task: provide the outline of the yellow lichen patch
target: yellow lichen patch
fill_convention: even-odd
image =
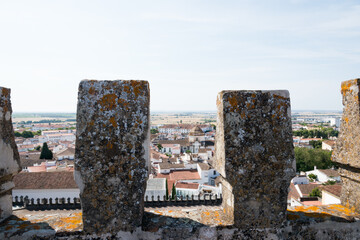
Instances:
[[[143,83],[139,81],[137,81],[131,80],[130,83],[133,88],[134,93],[136,98],[138,97],[141,91],[141,90]]]
[[[102,111],[106,110],[110,110],[114,109],[116,105],[116,101],[117,97],[115,94],[105,94],[99,101],[99,102],[103,109],[101,109]]]
[[[93,95],[95,92],[95,88],[94,87],[90,87],[89,92],[89,94]]]
[[[349,91],[351,92],[351,90],[350,90],[352,85],[356,83],[355,81],[357,80],[350,80],[348,81],[342,82],[341,87],[341,92],[343,95]]]
[[[356,215],[357,213],[355,212],[355,208],[348,208],[344,206],[340,205],[336,205],[336,204],[334,205],[330,205],[327,207],[328,209],[337,211],[344,214],[348,216],[352,215]]]
[[[237,96],[230,96],[228,100],[228,101],[230,104],[232,108],[231,110],[233,111],[234,110],[238,107],[238,101],[236,97]]]
[[[32,226],[33,228],[37,230],[41,228],[39,225],[36,225]]]
[[[130,93],[130,87],[128,85],[124,85],[124,87],[123,87],[125,92],[128,93]]]
[[[6,225],[5,230],[9,230],[13,228],[13,226],[7,226]]]
[[[24,223],[19,226],[18,227],[19,229],[23,229],[29,226],[31,224],[27,223]]]
[[[349,120],[347,117],[346,118],[345,116],[344,120],[347,124]]]
[[[129,180],[132,180],[132,176],[130,172],[129,171],[128,176]]]
[[[162,215],[162,212],[155,210],[154,213],[159,214],[157,215]]]
[[[117,123],[115,119],[115,117],[111,117],[109,120],[112,125],[114,128],[117,127]]]
[[[256,97],[256,94],[254,93],[252,93],[251,97],[254,98]],[[256,101],[254,100],[253,100],[254,102]]]
[[[314,206],[306,206],[308,207],[302,206],[296,206],[295,209],[295,211],[302,212],[310,211],[315,212],[319,212],[320,209],[318,207]]]
[[[171,213],[174,211],[170,210],[167,212]]]
[[[10,91],[10,90],[6,88],[2,88],[2,95],[7,96],[9,95]]]
[[[288,98],[278,95],[274,95],[273,94],[274,98],[285,100],[289,99]]]
[[[246,115],[245,112],[246,111],[241,111],[240,117],[242,118],[240,119],[244,119]]]
[[[76,213],[72,215],[74,216],[60,218],[57,222],[54,223],[52,227],[54,227],[55,229],[68,230],[66,231],[76,230],[80,229],[82,225],[82,217],[81,219],[82,214],[80,213]]]
[[[121,98],[118,99],[118,104],[121,105],[122,105],[126,107],[130,104],[125,100]]]
[[[107,145],[107,149],[112,149],[113,148],[113,144],[110,142],[108,142]]]
[[[211,214],[208,212],[204,212],[202,213],[208,216]]]

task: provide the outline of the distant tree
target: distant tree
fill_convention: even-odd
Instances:
[[[35,147],[35,150],[39,151],[41,148],[42,147],[39,146]]]
[[[191,150],[186,150],[186,153],[192,153]]]
[[[332,185],[336,184],[336,181],[334,180],[328,180],[328,181],[322,184],[323,185]]]
[[[37,130],[39,131],[32,133],[35,135],[41,135],[42,131],[41,130]]]
[[[318,149],[322,148],[322,141],[315,141],[311,140],[310,142],[309,140],[309,144],[312,146],[313,146],[314,149]]]
[[[181,125],[183,121],[181,119],[180,121]]]
[[[48,147],[46,142],[44,142],[42,148],[41,154],[40,155],[40,159],[51,159],[53,158],[53,154],[51,150]]]
[[[155,134],[159,132],[157,129],[150,129],[150,133],[153,134]]]
[[[322,193],[320,189],[317,187],[313,189],[310,194],[311,197],[320,197],[321,198],[322,197]]]
[[[173,183],[172,191],[172,195],[171,196],[172,200],[174,200],[176,196],[176,188],[174,184]]]
[[[166,200],[170,199],[169,198],[168,186],[168,182],[166,178],[166,186],[165,184],[166,192]]]
[[[296,147],[295,149],[296,167],[297,171],[309,171],[314,169],[314,166],[316,166],[320,169],[328,169],[334,166],[334,164],[331,160],[331,156],[332,152],[330,151],[319,149],[312,149],[302,148]]]
[[[317,175],[316,175],[312,173],[308,175],[308,177],[312,183],[314,181],[317,179]]]
[[[162,147],[163,148],[161,144],[157,144],[158,149],[161,151]]]
[[[22,137],[22,134],[16,131],[14,133],[15,137]]]
[[[33,138],[34,136],[33,132],[29,131],[24,131],[23,133],[22,131],[22,135],[21,133],[22,137],[27,138]]]
[[[302,129],[295,131],[293,131],[293,135],[296,136],[298,136],[306,138],[319,138],[328,139],[331,137],[337,137],[339,132],[337,131],[332,128],[325,128],[321,126],[320,127],[319,129],[306,130],[308,129]]]

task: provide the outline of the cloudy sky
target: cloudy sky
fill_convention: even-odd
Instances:
[[[36,0],[12,1],[0,0],[0,86],[11,88],[14,112],[76,112],[78,83],[83,79],[140,79],[150,81],[152,111],[182,111],[215,110],[216,94],[222,90],[269,89],[289,89],[293,108],[297,110],[341,110],[340,81],[360,77],[360,1],[342,0],[271,0],[168,0],[160,1],[80,0],[42,1]]]

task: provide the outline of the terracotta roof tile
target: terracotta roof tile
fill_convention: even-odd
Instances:
[[[15,189],[73,189],[78,187],[74,179],[74,173],[65,171],[63,172],[42,172],[24,173],[20,173],[14,176],[13,180],[15,184]]]
[[[175,171],[171,173],[170,174],[170,179],[173,180],[196,180],[201,179],[197,171]]]
[[[176,184],[176,188],[180,188],[193,189],[197,189],[199,188],[199,184],[197,183],[191,183],[181,182],[177,182]]]

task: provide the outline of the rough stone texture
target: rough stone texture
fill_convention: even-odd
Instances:
[[[336,162],[340,168],[340,174],[342,178],[343,188],[342,186],[341,200],[342,204],[355,209],[360,213],[360,103],[359,99],[360,93],[360,79],[351,80],[342,82],[341,87],[341,91],[344,105],[339,137],[337,138],[335,149],[333,153],[332,160]]]
[[[15,141],[14,134],[11,117],[12,113],[11,103],[10,98],[10,89],[6,88],[0,87],[0,221],[2,221],[8,217],[12,214],[12,201],[11,192],[14,185],[12,181],[14,175],[20,171],[20,160],[19,155]]]
[[[287,205],[287,199],[288,189],[291,178],[295,176],[295,162],[292,139],[290,100],[288,91],[222,91],[217,97],[218,116],[216,140],[216,153],[215,168],[222,175],[223,206],[228,218],[233,220],[235,227],[243,228],[254,227],[272,227],[277,226],[284,222]]]
[[[120,231],[130,231],[141,225],[144,206],[144,196],[148,171],[149,137],[149,85],[147,81],[128,81],[122,80],[108,81],[83,80],[79,86],[77,117],[77,132],[75,162],[75,179],[80,189],[80,195],[83,214],[84,231],[91,233],[114,233]]]

